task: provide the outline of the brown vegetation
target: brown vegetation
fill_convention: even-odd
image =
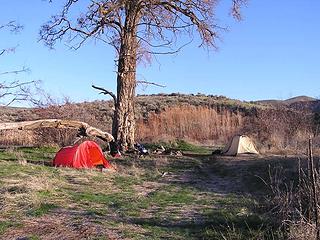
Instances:
[[[282,151],[290,151],[293,153],[305,151],[307,141],[310,135],[317,135],[317,127],[314,118],[315,114],[309,111],[299,111],[286,108],[279,108],[266,107],[256,104],[256,105],[220,97],[200,95],[194,96],[189,96],[189,100],[187,100],[187,95],[165,96],[160,96],[162,99],[163,107],[157,102],[158,96],[153,103],[153,111],[149,112],[142,118],[138,122],[137,133],[139,141],[150,141],[170,139],[182,139],[200,142],[204,143],[208,141],[218,144],[225,144],[232,135],[237,134],[244,134],[249,135],[255,139],[260,150],[277,152]],[[172,99],[178,99],[177,103]],[[319,143],[315,138],[315,144]],[[148,99],[144,95],[143,98]]]
[[[275,151],[284,150],[305,151],[308,139],[311,134],[313,134],[313,128],[312,115],[311,113],[280,109],[266,109],[262,110],[258,110],[251,116],[247,118],[242,131],[252,136],[260,142],[260,147],[264,146],[267,150],[271,150]]]
[[[220,144],[225,142],[228,138],[237,133],[242,125],[243,117],[241,114],[235,113],[225,109],[220,112],[217,111],[208,107],[200,106],[199,107],[193,106],[175,106],[164,110],[164,111],[159,114],[155,113],[150,114],[147,121],[141,120],[137,122],[137,132],[138,140],[143,141],[152,141],[166,137],[191,140],[201,142],[212,140]]]
[[[309,143],[311,147],[308,150],[309,154],[309,158],[301,158],[286,163],[286,167],[280,164],[280,162],[273,168],[269,168],[269,179],[268,181],[271,192],[269,200],[270,213],[276,217],[280,223],[282,229],[286,234],[286,239],[295,239],[299,240],[308,239],[320,239],[319,218],[319,192],[320,188],[319,181],[319,173],[318,166],[319,160],[313,157],[312,144],[311,138]]]
[[[161,140],[183,139],[188,141],[221,145],[226,143],[233,134],[245,134],[254,138],[260,150],[277,152],[281,151],[305,152],[307,139],[311,133],[315,135],[315,147],[319,144],[318,138],[319,120],[311,111],[299,111],[286,108],[274,108],[261,105],[233,100],[222,96],[190,95],[173,93],[175,94],[162,94],[150,96],[139,96],[135,99],[137,103],[136,112],[136,140],[142,142],[153,142]],[[111,131],[112,125],[113,101],[96,101],[73,104],[67,104],[59,106],[51,106],[47,108],[26,109],[14,108],[0,108],[0,122],[21,121],[50,118],[72,119],[85,122],[106,131]],[[54,132],[50,133],[46,130],[50,137],[39,138],[39,132],[30,133],[27,137],[29,145],[34,141],[34,145],[51,142],[63,145],[70,142],[69,138],[67,133]],[[6,133],[0,133],[0,145],[5,142],[16,143],[20,142],[23,146],[23,141],[16,141]],[[18,139],[24,139],[20,133],[15,133]],[[38,136],[32,137],[32,133]],[[54,137],[57,133],[58,137]]]

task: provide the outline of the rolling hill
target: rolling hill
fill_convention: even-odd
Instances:
[[[301,111],[306,111],[319,112],[320,110],[320,100],[317,99],[312,97],[306,96],[298,96],[296,97],[291,98],[284,100],[261,100],[253,102],[256,103],[254,104],[269,106],[269,107],[282,108],[280,107]]]

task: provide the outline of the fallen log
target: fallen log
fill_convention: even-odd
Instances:
[[[12,130],[16,129],[21,130],[32,130],[42,128],[55,128],[59,129],[63,128],[72,129],[77,129],[80,136],[97,137],[104,141],[109,142],[113,141],[114,137],[109,133],[101,130],[97,128],[93,127],[88,124],[84,122],[71,120],[51,119],[44,119],[40,120],[31,121],[15,122],[8,122],[0,123],[0,130]]]

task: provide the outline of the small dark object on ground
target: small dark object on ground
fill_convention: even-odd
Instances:
[[[221,155],[222,154],[222,150],[221,149],[217,149],[213,151],[212,154],[213,155]]]
[[[109,144],[110,148],[110,153],[112,157],[119,157],[121,156],[119,144],[115,141],[111,141]]]
[[[153,154],[163,154],[166,150],[161,144],[160,147],[156,148],[153,152]]]
[[[137,151],[140,157],[141,156],[149,155],[149,154],[148,150],[144,147],[145,146],[139,143],[136,143],[134,146]]]
[[[168,149],[165,153],[171,156],[183,156],[183,154],[180,150]]]

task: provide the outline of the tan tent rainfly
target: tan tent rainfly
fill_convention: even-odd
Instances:
[[[236,137],[235,135],[229,143],[223,150],[222,153],[223,155],[234,156],[238,154],[248,153],[255,154],[259,154],[252,140],[247,136],[241,135],[237,135]]]

